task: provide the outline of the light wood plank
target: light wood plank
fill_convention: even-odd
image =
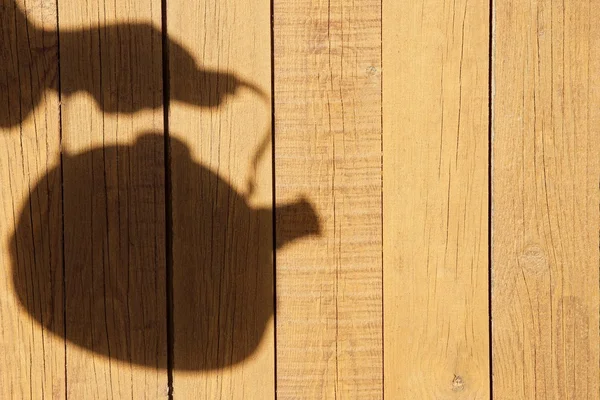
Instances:
[[[271,106],[270,101],[270,2],[246,0],[212,0],[202,1],[168,0],[167,19],[169,38],[170,98],[169,120],[172,215],[173,322],[173,394],[175,399],[274,399],[274,371],[272,227],[272,173],[270,151]]]
[[[60,156],[59,106],[57,90],[58,77],[56,1],[39,1],[17,2],[5,0],[0,2],[0,240],[0,357],[0,399],[14,399],[65,398],[63,292],[61,179],[44,180],[44,174],[52,174]]]
[[[64,215],[67,362],[67,393],[69,397],[84,399],[165,398],[167,394],[166,292],[164,158],[162,91],[161,6],[158,0],[131,0],[116,2],[100,0],[59,0],[62,107]],[[139,138],[145,130],[153,134]]]
[[[383,385],[382,332],[381,119],[381,3],[370,0],[320,2],[312,0],[274,2],[275,118],[275,135],[276,195],[278,204],[307,198],[307,206],[296,214],[278,211],[276,224],[277,256],[276,286],[277,294],[277,391],[279,399],[331,399],[336,398],[381,399]],[[301,239],[297,245],[281,248],[290,237]]]
[[[384,84],[383,90],[384,170],[384,317],[385,398],[454,399],[489,399],[488,297],[488,72],[489,8],[487,2],[419,0],[383,0],[383,48]]]
[[[560,2],[515,0],[511,1],[495,1],[493,155],[493,285],[492,289],[494,394],[496,399],[600,399],[599,265],[600,141],[600,53],[600,12],[593,2],[567,1]]]

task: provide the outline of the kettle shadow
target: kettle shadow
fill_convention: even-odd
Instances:
[[[170,167],[174,178],[170,193],[172,230],[168,233],[165,203],[164,138],[151,133],[141,136],[134,144],[99,148],[76,154],[64,154],[62,164],[45,175],[32,190],[22,209],[10,243],[13,286],[21,307],[45,330],[91,352],[128,363],[154,368],[167,368],[167,350],[170,345],[173,352],[173,368],[179,370],[208,370],[227,367],[246,360],[257,348],[273,313],[273,251],[304,237],[321,234],[319,218],[312,205],[305,200],[277,206],[275,216],[271,208],[253,208],[244,196],[214,172],[192,160],[189,150],[184,143],[171,138]],[[172,308],[167,312],[167,281],[172,281]],[[272,242],[272,219],[277,217],[276,247]],[[172,343],[166,341],[169,324],[172,330]],[[168,259],[172,266],[170,278],[167,270]]]
[[[44,99],[47,91],[60,92],[63,99],[81,92],[90,94],[104,113],[131,113],[163,106],[163,61],[162,32],[150,24],[142,23],[112,24],[82,29],[70,29],[52,30],[41,28],[26,15],[13,0],[0,5],[0,127],[7,128],[16,126],[23,122]],[[230,73],[207,69],[198,65],[191,53],[175,40],[166,38],[169,64],[176,65],[179,73],[169,76],[169,100],[206,108],[217,107],[241,88],[246,88],[266,101],[269,96],[254,84],[243,80]],[[60,86],[59,81],[59,55],[60,59]]]

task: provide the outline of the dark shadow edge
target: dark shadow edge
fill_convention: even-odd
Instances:
[[[488,138],[488,200],[487,208],[488,216],[488,244],[488,341],[488,359],[489,389],[490,399],[493,399],[493,348],[492,344],[493,340],[492,305],[492,282],[493,248],[492,235],[493,231],[492,227],[493,221],[492,213],[493,209],[493,203],[492,199],[493,189],[493,96],[493,58],[494,45],[493,41],[494,27],[494,0],[489,0],[489,18],[488,27],[489,31],[488,48],[488,130],[487,134]]]
[[[277,372],[277,361],[278,357],[277,348],[277,221],[276,172],[276,160],[275,141],[276,123],[275,110],[276,106],[275,85],[275,21],[274,0],[270,0],[270,32],[271,72],[271,173],[272,195],[272,245],[273,285],[273,347],[273,386],[274,400],[277,400],[277,389],[278,385]]]
[[[167,17],[167,0],[161,0],[161,29],[162,51],[163,109],[164,164],[165,194],[165,243],[166,247],[165,251],[166,271],[166,319],[167,353],[167,396],[168,400],[173,400],[174,342],[173,297],[173,286],[172,215],[172,201],[171,160],[169,124],[170,98],[170,75],[169,44]]]

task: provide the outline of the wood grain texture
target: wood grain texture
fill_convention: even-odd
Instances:
[[[455,1],[451,2],[429,0],[409,1],[383,0],[383,117],[384,147],[383,167],[384,275],[384,324],[385,398],[489,399],[488,318],[488,36],[489,7],[486,2]]]
[[[59,0],[62,109],[64,227],[67,355],[66,364],[68,397],[86,399],[165,398],[167,394],[167,345],[165,232],[164,152],[162,94],[162,55],[160,26],[161,14],[160,2],[155,0],[99,1]],[[139,139],[145,130],[152,134]]]
[[[492,67],[492,144],[488,139],[490,10],[488,2],[420,0],[273,1],[273,50],[269,3],[246,0],[167,1],[163,10],[160,0],[0,0],[0,399],[78,399],[169,398],[238,399],[490,399],[600,399],[600,75],[600,8],[580,1],[494,0]],[[168,141],[164,135],[163,76],[168,76]],[[492,297],[492,333],[489,329],[488,294]],[[275,149],[271,154],[271,126],[274,111]],[[172,299],[167,299],[168,270],[172,275]],[[493,287],[487,288],[490,250]],[[274,79],[274,110],[270,98],[272,71]],[[168,32],[160,31],[165,16]]]
[[[58,60],[56,56],[56,5],[55,1],[18,3],[4,0],[0,3],[0,244],[0,399],[14,399],[65,398],[64,340],[61,335],[64,325],[61,219],[62,214],[60,181],[36,191],[36,182],[59,162],[59,106],[57,88]],[[42,280],[35,272],[45,270]],[[45,302],[44,295],[57,301]],[[37,97],[42,89],[48,87],[48,91]],[[46,231],[47,235],[39,235],[41,229]],[[33,112],[32,104],[39,104]]]
[[[600,65],[600,11],[592,2],[517,1],[495,1],[493,69],[494,73],[493,164],[493,282],[492,290],[493,332],[492,340],[494,397],[498,399],[596,399],[600,397],[599,378],[599,267],[600,139],[600,79],[597,72]]]
[[[278,250],[276,255],[277,331],[277,391],[279,399],[331,399],[336,398],[377,399],[382,397],[383,362],[382,356],[381,107],[381,48],[380,1],[325,1],[274,2],[275,140],[276,196],[278,203],[304,196],[313,203],[321,225],[320,235],[310,235],[295,247]],[[276,243],[295,233],[303,227],[285,223],[285,219],[277,213]]]
[[[168,0],[167,19],[169,38],[170,101],[169,118],[172,219],[173,321],[173,396],[177,399],[274,399],[273,269],[272,198],[272,175],[270,147],[271,106],[270,101],[271,71],[269,2],[257,2],[250,0],[214,0],[202,1]]]

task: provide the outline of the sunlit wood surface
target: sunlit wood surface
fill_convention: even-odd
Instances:
[[[600,77],[600,11],[593,3],[548,1],[318,0],[274,1],[228,0],[0,0],[0,399],[509,399],[600,399]]]
[[[439,399],[489,399],[488,280],[488,90],[489,6],[487,2],[454,1],[450,3],[406,0],[402,1],[384,1],[383,38],[384,83],[383,90],[383,188],[384,244],[383,249],[385,398]]]

